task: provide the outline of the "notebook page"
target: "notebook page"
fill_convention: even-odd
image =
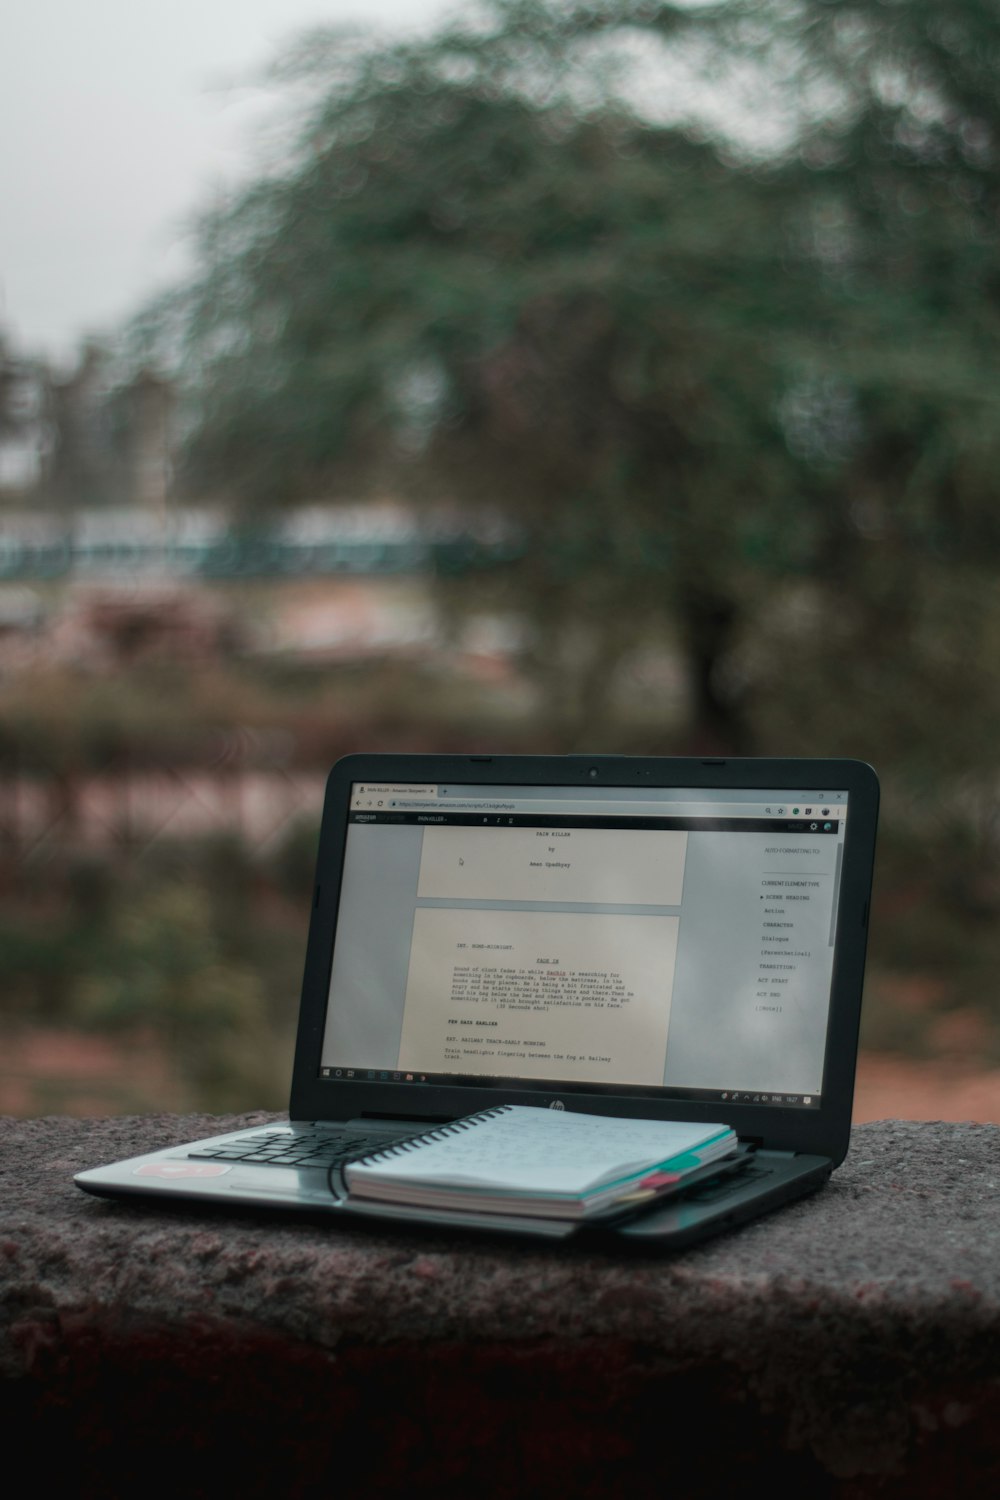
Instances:
[[[347,1168],[348,1181],[377,1180],[410,1181],[550,1193],[580,1193],[730,1136],[727,1126],[593,1116],[526,1106],[508,1106],[494,1114],[474,1119],[466,1127],[450,1127],[440,1138],[408,1151],[390,1152],[381,1163],[353,1164]]]

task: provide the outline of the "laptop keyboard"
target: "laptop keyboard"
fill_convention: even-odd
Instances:
[[[221,1162],[239,1162],[244,1164],[316,1169],[327,1173],[353,1159],[382,1149],[414,1134],[412,1129],[393,1136],[338,1132],[312,1132],[289,1135],[287,1131],[262,1132],[251,1137],[214,1147],[188,1151],[188,1158]],[[712,1203],[744,1189],[748,1183],[769,1176],[774,1169],[755,1159],[733,1171],[692,1186],[684,1196],[701,1203]]]
[[[314,1132],[289,1135],[287,1131],[265,1132],[243,1140],[187,1152],[188,1157],[194,1159],[301,1168],[313,1167],[328,1172],[330,1168],[355,1157],[379,1150],[414,1132],[410,1129],[397,1137],[387,1136],[384,1132],[377,1135]]]

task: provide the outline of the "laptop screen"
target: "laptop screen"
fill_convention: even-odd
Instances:
[[[353,783],[320,1067],[321,1078],[546,1090],[764,1104],[811,1111],[821,1104],[848,794],[835,788],[795,789]]]

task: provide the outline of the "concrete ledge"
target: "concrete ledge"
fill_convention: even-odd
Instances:
[[[622,1258],[575,1249],[355,1228],[296,1218],[116,1204],[82,1195],[70,1182],[76,1169],[275,1117],[5,1121],[0,1239],[0,1368],[7,1453],[30,1446],[34,1483],[61,1483],[75,1496],[119,1496],[175,1484],[191,1495],[329,1495],[338,1482],[364,1494],[643,1496],[741,1494],[756,1481],[821,1496],[991,1496],[1000,1493],[1000,1127],[882,1122],[857,1128],[850,1158],[818,1195],[705,1247],[669,1258]]]

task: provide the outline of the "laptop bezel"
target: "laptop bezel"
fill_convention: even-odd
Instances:
[[[641,1098],[632,1095],[551,1090],[568,1108],[600,1114],[720,1121],[731,1125],[742,1138],[768,1148],[827,1156],[838,1165],[848,1148],[861,1008],[879,794],[877,775],[865,762],[847,759],[570,756],[378,754],[347,755],[332,768],[327,783],[319,844],[290,1099],[290,1118],[299,1121],[337,1121],[363,1118],[450,1119],[501,1103],[548,1104],[549,1094],[512,1088],[393,1083],[321,1078],[320,1066],[352,785],[377,781],[563,786],[582,785],[809,790],[824,787],[849,793],[824,1082],[820,1106],[814,1109]]]

